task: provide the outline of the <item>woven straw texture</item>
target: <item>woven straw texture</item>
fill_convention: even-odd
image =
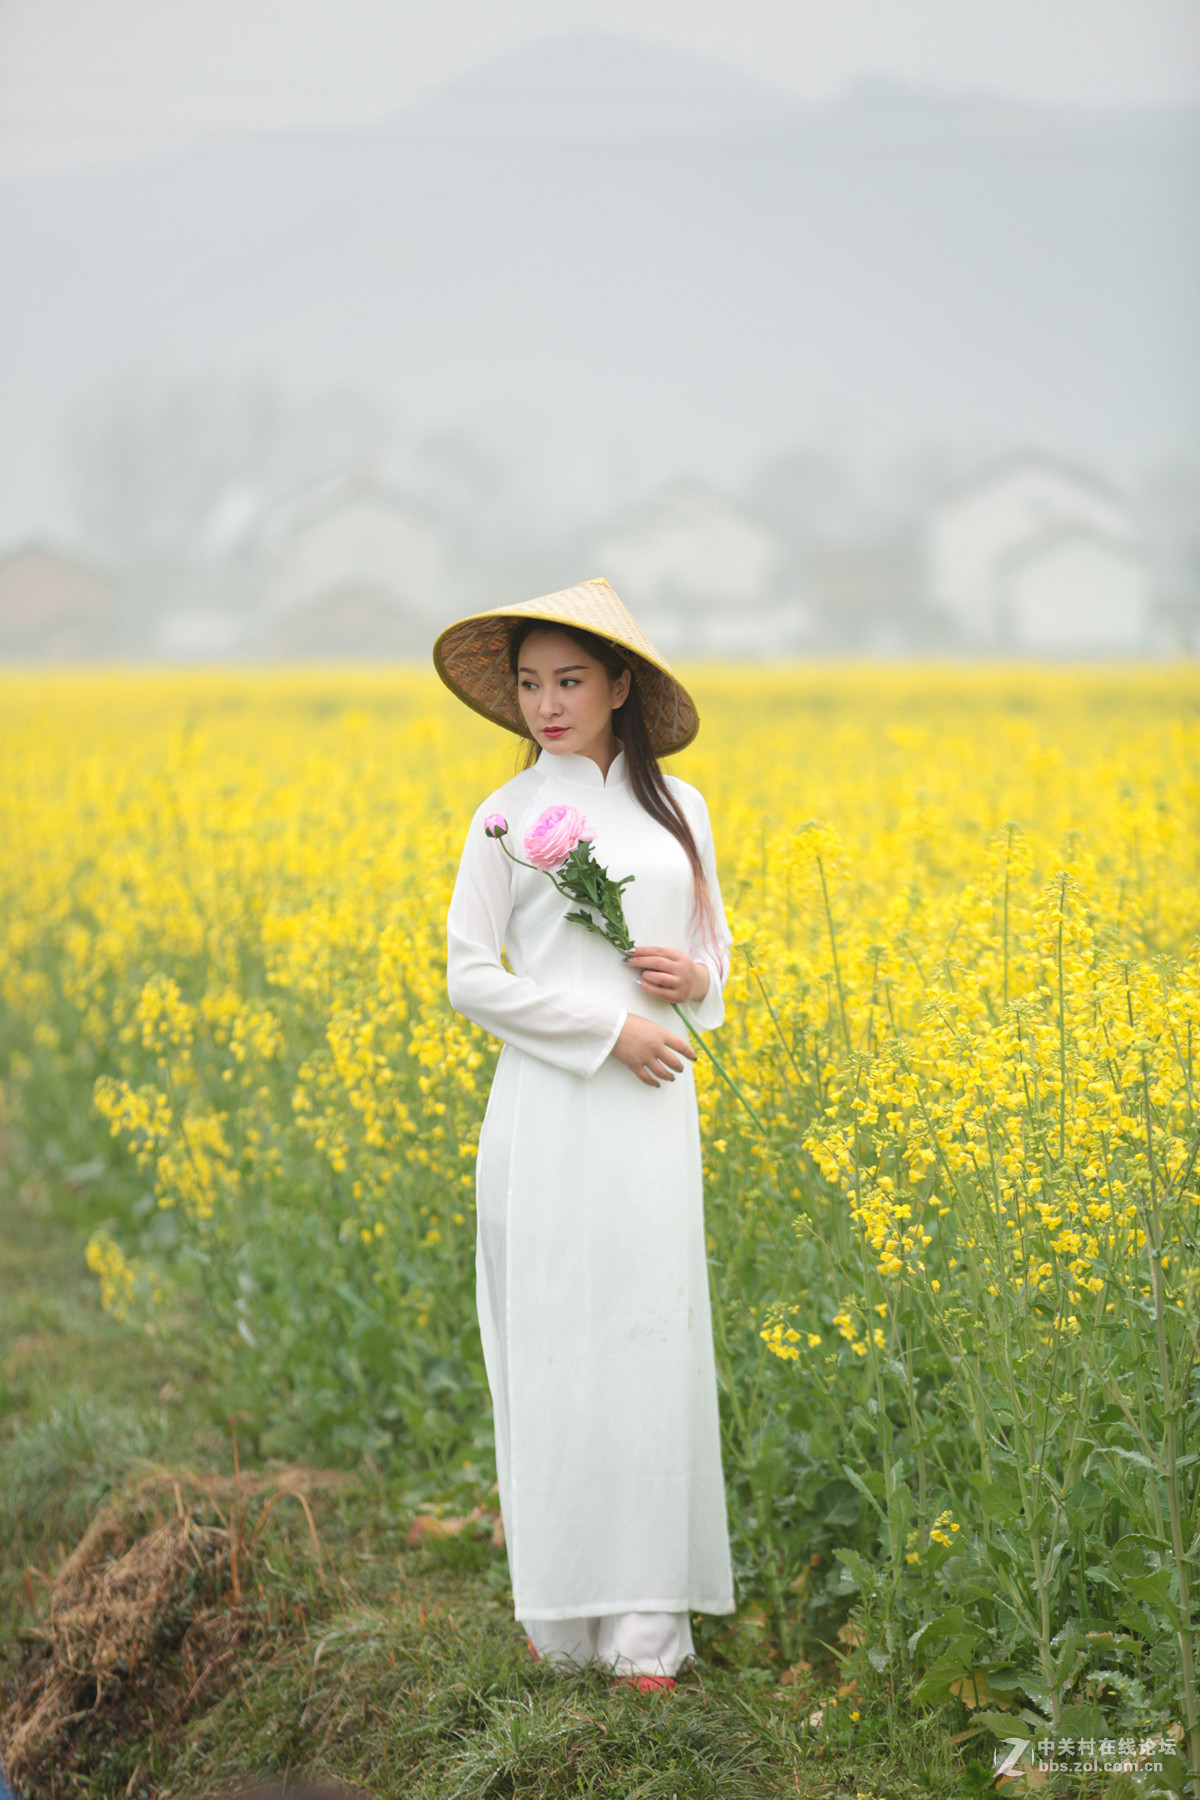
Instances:
[[[626,653],[639,691],[651,746],[659,757],[682,749],[695,738],[700,723],[693,700],[607,582],[598,579],[527,602],[468,616],[442,631],[434,647],[434,663],[443,681],[463,701],[484,716],[525,738],[529,736],[520,710],[516,684],[508,665],[509,629],[515,621],[531,618],[561,625],[574,625],[604,637]]]

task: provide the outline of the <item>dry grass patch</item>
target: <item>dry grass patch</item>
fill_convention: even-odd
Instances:
[[[260,1532],[279,1501],[293,1497],[303,1508],[320,1581],[324,1582],[324,1559],[308,1496],[345,1489],[352,1478],[332,1472],[296,1469],[235,1477],[159,1472],[145,1478],[124,1499],[103,1508],[52,1581],[46,1614],[25,1634],[16,1680],[0,1722],[0,1753],[7,1775],[30,1800],[53,1800],[74,1788],[73,1775],[90,1767],[105,1743],[131,1735],[170,1738],[197,1708],[211,1704],[256,1623],[256,1607],[247,1599]],[[31,1568],[28,1579],[49,1579]]]

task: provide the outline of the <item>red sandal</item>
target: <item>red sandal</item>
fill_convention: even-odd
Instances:
[[[528,1656],[531,1661],[536,1663],[542,1661],[541,1656],[533,1642],[532,1639],[527,1639],[526,1647]]]
[[[615,1676],[613,1684],[629,1687],[640,1693],[662,1692],[667,1693],[674,1691],[677,1684],[675,1678],[663,1676],[645,1675]]]

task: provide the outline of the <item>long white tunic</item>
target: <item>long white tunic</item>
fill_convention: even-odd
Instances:
[[[718,928],[717,943],[704,943],[692,917],[693,877],[680,844],[635,802],[620,753],[605,778],[590,757],[543,752],[536,764],[487,798],[471,822],[448,917],[448,987],[452,1006],[504,1041],[482,1127],[477,1167],[477,1297],[483,1347],[493,1401],[500,1499],[517,1617],[526,1620],[590,1617],[630,1611],[726,1613],[733,1605],[707,1276],[698,1118],[691,1063],[673,1082],[651,1089],[609,1055],[630,1010],[687,1035],[669,1005],[646,995],[616,949],[564,916],[571,908],[544,874],[515,866],[482,827],[488,813],[504,813],[517,856],[527,824],[548,805],[565,802],[580,808],[594,832],[594,855],[613,877],[636,876],[623,899],[635,943],[685,948],[711,970],[709,990],[687,1013],[702,1031],[721,1024],[728,943],[705,801],[695,788],[668,776],[700,847]]]

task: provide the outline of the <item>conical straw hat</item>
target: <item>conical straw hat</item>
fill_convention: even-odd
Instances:
[[[441,632],[434,647],[434,663],[444,683],[473,710],[523,737],[530,737],[519,707],[516,683],[509,666],[510,628],[518,621],[532,619],[565,626],[575,626],[606,638],[627,655],[638,689],[652,749],[659,756],[679,751],[695,739],[699,723],[695,703],[605,579],[598,578],[535,600],[467,616]]]

